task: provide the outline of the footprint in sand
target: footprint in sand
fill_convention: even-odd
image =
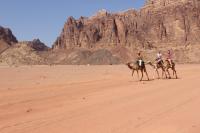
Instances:
[[[29,109],[27,109],[26,112],[29,113],[33,111],[31,108]]]

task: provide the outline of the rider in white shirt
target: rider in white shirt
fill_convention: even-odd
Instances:
[[[160,51],[157,53],[156,64],[157,62],[157,64],[161,62],[162,60],[162,55]]]

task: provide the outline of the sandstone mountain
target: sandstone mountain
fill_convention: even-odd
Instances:
[[[33,41],[23,41],[18,44],[22,44],[23,45],[24,44],[36,50],[37,51],[45,51],[49,49],[45,44],[38,39],[34,39]]]
[[[143,8],[138,11],[134,10],[129,10],[124,12],[118,13],[109,13],[104,10],[99,12],[95,16],[88,18],[81,17],[80,19],[76,20],[72,17],[69,17],[60,35],[53,46],[53,49],[68,49],[76,47],[88,48],[111,47],[117,46],[138,47],[138,46],[150,48],[161,44],[168,45],[170,44],[175,45],[184,45],[189,43],[195,44],[200,41],[200,2],[196,0],[148,0]]]
[[[195,51],[194,46],[198,49],[200,41],[200,1],[196,0],[147,0],[146,5],[139,10],[135,10],[133,9],[122,12],[114,13],[110,13],[105,10],[101,10],[95,15],[89,18],[83,17],[77,20],[72,17],[68,18],[60,35],[55,42],[53,46],[53,50],[62,49],[72,49],[76,48],[97,49],[103,48],[108,49],[112,49],[118,47],[122,47],[128,49],[129,53],[134,53],[134,51],[143,49],[150,50],[161,50],[166,51],[168,49],[173,49],[175,50],[174,54],[189,56],[182,53],[185,49],[185,53],[189,53],[186,47],[191,47],[194,51],[190,51],[190,52],[198,55],[199,51]],[[192,62],[192,59],[188,59],[191,57],[181,59],[177,56],[177,61],[182,62]]]
[[[18,42],[15,36],[14,36],[9,28],[5,28],[0,26],[0,54],[2,52],[11,46]]]

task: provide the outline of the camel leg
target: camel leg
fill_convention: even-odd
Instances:
[[[139,73],[137,69],[137,74],[139,80]]]
[[[160,76],[157,68],[156,70],[158,78],[159,80],[160,78]]]
[[[155,70],[153,74],[153,79],[155,79],[156,71],[156,69],[153,70]]]
[[[170,73],[168,69],[165,71],[167,71],[169,78],[170,80],[171,78]]]
[[[150,80],[148,75],[147,71],[145,72],[148,80]]]
[[[162,77],[163,79],[164,73],[163,68],[162,70]]]
[[[167,77],[167,75],[165,70],[163,70],[163,72],[166,79]]]
[[[162,68],[162,79],[164,74],[165,74],[165,78],[167,78],[167,76],[166,72],[164,68]]]
[[[143,77],[143,70],[141,70],[141,74],[142,74],[140,81],[142,81]]]
[[[134,68],[132,71],[132,78],[134,73]]]
[[[146,68],[144,68],[144,73],[145,71],[148,81],[149,79],[149,78]]]
[[[173,73],[175,73],[176,79],[178,78],[177,73],[174,67],[173,69]]]
[[[165,77],[166,78],[167,78],[167,74],[165,70],[164,69]]]
[[[175,74],[175,68],[173,67],[171,68],[173,72],[173,77]]]

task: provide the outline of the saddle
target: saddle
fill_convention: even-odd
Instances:
[[[137,63],[139,67],[143,67],[144,65],[144,61],[142,60],[137,60]]]
[[[157,64],[159,65],[163,65],[164,63],[162,59],[158,61]]]

